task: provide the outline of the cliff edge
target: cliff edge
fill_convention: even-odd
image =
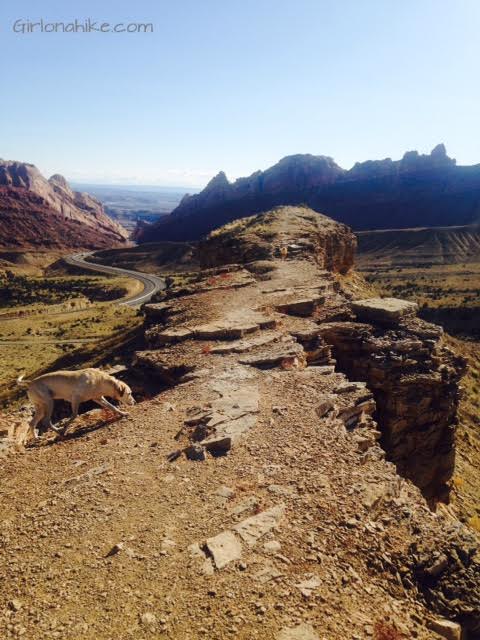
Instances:
[[[145,347],[137,351],[132,367],[139,387],[164,384],[160,394],[133,407],[129,417],[106,427],[99,412],[80,417],[71,437],[29,447],[22,456],[9,456],[1,471],[3,624],[8,630],[24,629],[28,637],[47,637],[53,628],[62,637],[262,638],[274,640],[401,639],[479,638],[480,631],[480,570],[476,541],[445,504],[453,461],[456,400],[464,362],[445,349],[439,329],[415,318],[415,307],[398,300],[366,299],[362,282],[351,269],[356,239],[349,230],[303,207],[286,207],[247,219],[208,237],[200,248],[203,270],[171,278],[165,297],[145,306]]]

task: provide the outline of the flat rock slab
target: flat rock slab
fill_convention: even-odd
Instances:
[[[272,368],[281,364],[283,360],[304,355],[304,349],[300,344],[292,342],[288,342],[286,343],[276,343],[268,349],[263,350],[250,356],[246,356],[239,359],[239,363],[262,368]]]
[[[456,623],[447,620],[441,619],[437,619],[430,623],[429,627],[439,635],[447,640],[461,640],[462,634],[462,629],[460,625]]]
[[[237,524],[233,528],[248,546],[254,546],[260,538],[278,525],[285,511],[285,507],[282,503],[265,511],[244,520]]]
[[[213,561],[217,569],[221,569],[231,562],[240,558],[242,554],[242,545],[231,531],[225,531],[212,538],[207,539],[206,544],[208,550],[213,557]]]
[[[371,298],[352,302],[351,308],[359,321],[364,322],[395,324],[405,317],[414,316],[418,310],[418,305],[412,302],[395,298]]]
[[[236,323],[224,322],[217,322],[198,326],[193,329],[195,338],[205,340],[212,340],[216,339],[221,340],[232,340],[241,338],[245,335],[256,331],[260,328],[258,324],[253,322]]]
[[[261,335],[255,336],[249,339],[238,340],[225,344],[221,344],[218,346],[211,348],[210,353],[217,354],[240,353],[251,350],[251,349],[265,345],[275,341],[282,335],[276,332],[265,335]]]
[[[189,339],[193,335],[191,330],[185,327],[177,327],[175,328],[167,329],[160,332],[156,333],[152,336],[156,344],[161,345],[179,342]]]
[[[303,623],[294,627],[281,629],[276,636],[276,640],[320,640],[319,636],[315,631],[313,627],[309,624]]]
[[[275,306],[278,312],[303,317],[307,317],[312,315],[316,308],[316,307],[325,302],[325,296],[319,296],[321,295],[307,298],[303,298]]]

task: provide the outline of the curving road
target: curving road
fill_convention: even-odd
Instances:
[[[90,270],[115,275],[121,275],[130,277],[140,281],[144,285],[144,289],[141,293],[129,298],[116,301],[116,303],[133,307],[138,306],[150,300],[154,293],[165,288],[165,280],[152,274],[94,263],[86,260],[86,258],[94,255],[94,252],[85,252],[66,257],[65,260],[68,264]]]

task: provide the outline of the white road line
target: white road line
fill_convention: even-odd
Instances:
[[[67,263],[76,266],[103,273],[116,274],[121,274],[139,280],[144,286],[144,290],[141,294],[126,300],[121,299],[115,302],[116,304],[130,306],[138,306],[143,302],[151,298],[156,292],[165,288],[165,281],[161,278],[154,275],[141,272],[114,267],[86,261],[85,257],[94,255],[93,251],[89,253],[81,253],[66,257],[65,259]]]

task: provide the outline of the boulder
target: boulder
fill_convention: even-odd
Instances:
[[[357,318],[360,322],[371,322],[375,324],[398,324],[404,317],[413,316],[418,312],[418,305],[415,303],[395,298],[371,298],[352,302],[352,309]]]

